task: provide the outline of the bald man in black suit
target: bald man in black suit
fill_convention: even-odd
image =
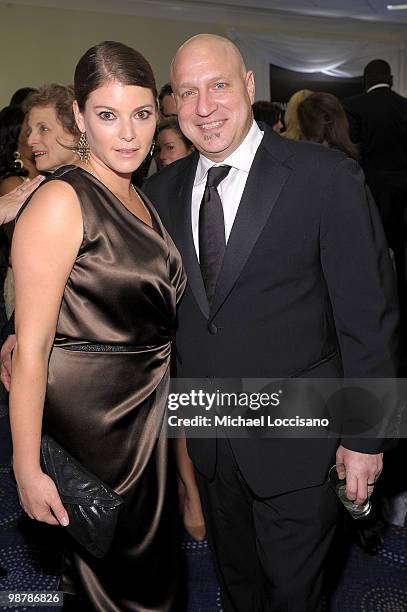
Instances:
[[[173,60],[171,79],[181,128],[197,148],[194,154],[176,162],[148,180],[145,188],[182,255],[189,282],[178,312],[178,375],[187,378],[245,378],[314,377],[318,378],[394,376],[398,316],[391,263],[380,220],[358,164],[340,152],[317,145],[283,139],[266,126],[253,122],[254,74],[246,69],[237,48],[225,38],[201,34],[184,43]],[[188,439],[188,450],[196,470],[210,542],[215,556],[225,612],[314,612],[320,609],[322,570],[335,527],[338,501],[327,483],[328,470],[335,460],[347,464],[349,496],[362,504],[382,466],[383,440],[359,440],[333,435],[324,439],[260,439],[226,438]]]

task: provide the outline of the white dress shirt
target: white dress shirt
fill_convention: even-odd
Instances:
[[[218,185],[218,192],[222,203],[225,226],[225,237],[227,242],[233,225],[251,166],[254,158],[263,136],[262,132],[254,120],[250,129],[244,140],[235,151],[220,164],[215,163],[201,154],[198,163],[193,188],[191,210],[193,239],[197,255],[199,260],[199,211],[205,188],[208,170],[213,166],[226,165],[232,166],[229,173],[225,179]]]
[[[390,84],[386,83],[379,83],[375,85],[374,85],[367,89],[367,93],[378,88],[382,88],[385,87],[389,88],[391,87]]]

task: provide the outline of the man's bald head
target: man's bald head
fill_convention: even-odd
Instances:
[[[227,38],[213,34],[199,34],[190,38],[181,45],[177,51],[171,63],[170,72],[170,76],[172,81],[174,68],[178,59],[183,58],[183,54],[189,52],[195,48],[197,48],[203,52],[209,50],[209,52],[216,53],[220,52],[228,56],[239,68],[244,76],[247,71],[243,58],[239,50],[235,44]]]
[[[183,132],[203,155],[216,162],[223,161],[241,144],[249,130],[252,122],[252,112],[251,105],[254,100],[254,77],[252,72],[247,70],[240,52],[230,40],[220,36],[209,34],[199,34],[186,41],[178,50],[171,65],[171,82],[175,97],[180,125]]]

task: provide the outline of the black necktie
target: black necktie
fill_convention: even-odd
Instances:
[[[230,170],[231,166],[218,166],[209,169],[207,175],[207,181],[199,212],[199,254],[201,271],[208,299],[210,303],[214,294],[217,279],[223,259],[226,246],[224,218],[222,204],[218,193],[217,188],[220,183],[228,174]]]

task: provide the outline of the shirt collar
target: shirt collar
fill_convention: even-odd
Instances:
[[[262,132],[256,122],[253,121],[248,133],[245,138],[236,150],[232,154],[219,164],[215,163],[201,154],[199,158],[197,169],[195,177],[194,186],[206,181],[206,176],[208,171],[212,166],[221,165],[228,165],[239,170],[249,173],[253,160],[262,139],[264,132]]]
[[[373,90],[378,88],[382,88],[385,87],[389,88],[391,87],[390,84],[386,83],[379,83],[377,84],[376,84],[367,89],[367,93],[368,93]]]

